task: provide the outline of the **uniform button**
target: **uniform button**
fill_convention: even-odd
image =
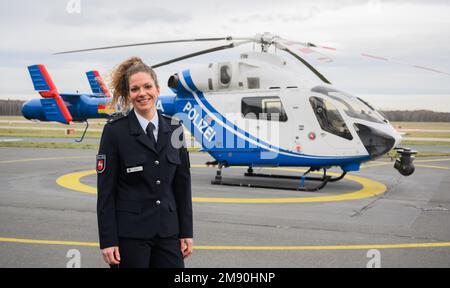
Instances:
[[[157,180],[156,183],[158,185],[160,185],[161,181],[159,180]]]
[[[153,163],[155,163],[155,165],[159,165],[159,161],[157,160]]]
[[[160,199],[159,201],[158,199],[156,202],[156,205],[160,205],[161,203]]]

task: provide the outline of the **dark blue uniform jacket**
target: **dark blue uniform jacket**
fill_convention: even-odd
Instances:
[[[152,147],[150,140],[140,125],[133,110],[127,115],[118,117],[108,122],[104,128],[97,157],[98,195],[97,210],[100,244],[101,249],[119,245],[119,237],[142,239],[149,239],[157,235],[164,237],[176,235],[180,238],[193,238],[193,225],[189,155],[183,143],[183,131],[181,125],[171,123],[171,118],[161,115],[158,110],[159,126],[157,143],[156,147]]]

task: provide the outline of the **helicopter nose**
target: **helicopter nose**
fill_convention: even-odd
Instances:
[[[394,147],[398,147],[403,139],[402,140],[402,136],[398,133],[394,134],[394,136],[395,142]]]
[[[386,134],[386,133],[372,127],[357,123],[355,123],[356,131],[362,142],[369,154],[372,159],[377,158],[385,154],[395,147],[398,140],[392,135]]]

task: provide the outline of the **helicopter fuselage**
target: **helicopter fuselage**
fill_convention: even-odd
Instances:
[[[310,77],[311,73],[297,62],[289,62],[275,54],[264,52],[250,52],[239,55],[241,59],[208,64],[184,70],[169,77],[168,85],[176,95],[159,96],[157,107],[161,112],[182,121],[184,125],[202,147],[203,151],[207,152],[223,166],[302,166],[316,168],[340,166],[344,172],[359,170],[360,163],[378,158],[397,146],[402,138],[385,117],[363,100],[338,90],[319,77]],[[60,111],[65,109],[73,121],[85,121],[91,118],[109,118],[111,98],[103,94],[76,94],[58,93],[45,68],[41,65],[29,66],[35,88],[45,98],[31,100],[24,104],[22,111],[25,118],[66,123],[68,119]],[[396,166],[408,175],[411,171],[408,158]],[[313,70],[316,75],[320,72]]]
[[[169,86],[177,94],[173,102],[175,109],[171,109],[175,118],[179,119],[208,153],[225,166],[298,166],[317,167],[340,166],[344,172],[359,170],[360,163],[380,157],[398,145],[401,139],[400,135],[385,118],[364,100],[338,90],[326,83],[316,83],[306,78],[305,72],[274,54],[252,52],[243,54],[238,61],[215,63],[183,71],[172,76],[169,80]]]

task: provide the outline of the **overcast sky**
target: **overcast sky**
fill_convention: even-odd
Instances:
[[[380,109],[427,109],[450,112],[450,76],[430,72],[399,65],[394,62],[383,62],[360,57],[360,53],[378,55],[402,62],[425,66],[450,73],[450,2],[446,0],[412,1],[363,0],[269,1],[264,0],[250,1],[229,0],[225,1],[158,1],[38,0],[1,0],[0,5],[0,76],[0,99],[31,99],[39,96],[33,89],[26,67],[33,64],[41,63],[46,65],[60,91],[69,92],[90,90],[84,73],[91,69],[97,69],[106,76],[116,64],[130,56],[141,56],[149,65],[222,43],[206,43],[161,45],[52,56],[53,52],[93,47],[175,39],[234,36],[250,36],[267,31],[287,39],[310,42],[337,47],[339,52],[323,51],[335,60],[330,63],[316,62],[313,56],[307,59],[338,88],[364,98]],[[201,63],[233,58],[240,52],[252,49],[252,45],[246,45],[234,51],[228,50],[187,60],[157,69],[163,94],[171,94],[165,84],[170,75],[180,70]]]

